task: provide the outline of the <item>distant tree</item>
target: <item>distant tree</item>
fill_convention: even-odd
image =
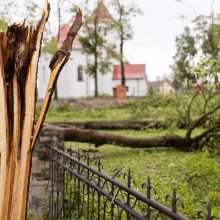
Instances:
[[[0,21],[0,31],[5,31],[6,30],[8,25],[7,21],[1,18]]]
[[[118,58],[120,62],[121,66],[121,84],[125,86],[126,82],[125,75],[124,64],[125,60],[124,55],[124,48],[125,42],[131,39],[133,34],[131,24],[131,20],[130,20],[132,16],[136,16],[138,14],[142,14],[142,13],[140,9],[137,5],[133,3],[129,5],[126,5],[121,2],[118,0],[112,0],[112,5],[116,14],[117,20],[115,20],[114,25],[114,29],[115,27],[119,36],[120,42],[120,50]]]
[[[192,29],[186,27],[183,34],[176,38],[176,45],[177,51],[174,57],[174,64],[172,67],[174,73],[174,77],[173,84],[179,89],[182,85],[182,81],[193,82],[198,78],[202,78],[205,82],[208,79],[214,79],[217,83],[219,78],[220,68],[220,26],[219,15],[214,16],[204,16],[200,15],[193,20],[193,25]]]
[[[110,29],[110,27],[109,23],[101,23],[100,20],[101,10],[100,10],[103,3],[103,2],[98,0],[96,3],[96,8],[92,15],[94,16],[86,16],[84,22],[83,33],[80,37],[80,41],[84,50],[88,55],[88,56],[93,59],[88,59],[88,61],[86,69],[86,73],[94,77],[95,87],[95,97],[98,97],[98,73],[104,74],[110,69],[110,65],[111,63],[110,59],[112,55],[113,47],[106,41],[106,37],[107,33]],[[87,10],[87,14],[90,14],[89,10]]]
[[[212,67],[213,73],[215,76],[215,82],[218,82],[218,75],[217,75],[220,71],[220,25],[218,24],[212,24],[208,29],[206,38],[204,40],[202,46],[203,51],[206,56],[210,56],[214,62],[213,61],[211,65]]]
[[[176,37],[176,45],[177,51],[174,57],[174,64],[172,67],[174,74],[174,78],[175,86],[173,87],[178,87],[178,85],[180,86],[185,80],[188,88],[190,82],[195,82],[196,76],[190,72],[190,68],[194,66],[194,59],[197,53],[196,45],[196,41],[194,36],[192,36],[191,32],[189,27],[185,27],[183,34],[182,34],[178,37]]]

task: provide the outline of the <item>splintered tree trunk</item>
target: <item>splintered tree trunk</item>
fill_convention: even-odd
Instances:
[[[14,24],[8,28],[7,33],[0,33],[0,116],[1,120],[0,129],[0,152],[1,156],[0,171],[0,219],[5,220],[25,219],[27,195],[29,179],[31,155],[30,145],[33,132],[35,108],[37,67],[44,25],[48,17],[48,5],[46,4],[42,17],[35,29],[25,25],[25,23],[21,24]]]
[[[34,122],[36,95],[36,86],[37,68],[44,25],[49,15],[49,6],[47,0],[45,0],[45,8],[43,12],[42,17],[35,29],[24,24],[15,24],[9,27],[6,33],[0,33],[0,117],[1,121],[0,128],[0,220],[24,220],[26,217],[28,189],[30,174],[31,161],[32,151],[34,147],[41,129],[43,122],[51,100],[58,76],[63,67],[70,57],[70,52],[72,48],[72,44],[82,24],[82,14],[79,8],[77,11],[76,17],[60,50],[55,55],[51,61],[50,66],[51,70],[51,74],[44,102],[35,130],[34,129]]]

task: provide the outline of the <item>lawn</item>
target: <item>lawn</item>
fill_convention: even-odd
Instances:
[[[204,210],[209,201],[212,205],[212,210],[214,215],[220,216],[220,189],[219,185],[220,179],[220,166],[219,151],[215,149],[211,152],[205,149],[199,152],[184,152],[173,149],[135,149],[120,147],[109,145],[99,147],[91,156],[95,159],[100,158],[104,166],[104,172],[111,175],[115,168],[122,167],[125,173],[130,168],[136,184],[133,187],[143,192],[140,185],[148,180],[146,179],[150,177],[153,185],[156,187],[157,194],[154,198],[168,205],[165,201],[166,194],[172,194],[172,189],[176,187],[178,196],[184,200],[185,208],[183,211],[180,207],[179,211],[187,215],[192,219],[196,216],[198,211]],[[111,108],[97,108],[78,110],[73,110],[67,103],[58,108],[52,107],[47,115],[46,122],[71,121],[86,121],[109,120],[123,120],[144,117],[138,117],[138,112],[131,108],[130,104],[123,107]],[[107,131],[113,133],[135,137],[149,137],[161,135],[172,134],[184,135],[185,131],[177,128],[174,126],[170,126],[165,130],[160,129],[156,130],[147,130],[135,131],[131,130],[113,131]],[[153,107],[149,108],[145,113],[146,118],[153,119],[148,116],[152,113],[154,119],[166,120],[170,115],[173,108],[168,105],[167,108],[157,109]],[[95,147],[90,144],[73,143],[67,142],[66,147],[71,146],[74,150]]]

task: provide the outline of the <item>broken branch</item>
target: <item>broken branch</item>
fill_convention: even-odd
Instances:
[[[82,25],[82,13],[80,9],[77,12],[75,20],[68,33],[67,37],[64,41],[62,46],[60,50],[56,52],[55,56],[52,59],[50,63],[51,73],[44,101],[42,107],[42,109],[39,116],[34,134],[33,139],[31,146],[31,151],[33,149],[36,143],[37,139],[39,135],[47,112],[52,98],[53,93],[57,80],[58,76],[66,62],[68,61],[72,47],[73,41]]]

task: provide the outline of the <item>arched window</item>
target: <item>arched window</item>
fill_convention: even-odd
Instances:
[[[77,77],[78,81],[83,81],[83,66],[81,65],[79,65],[77,71]]]

